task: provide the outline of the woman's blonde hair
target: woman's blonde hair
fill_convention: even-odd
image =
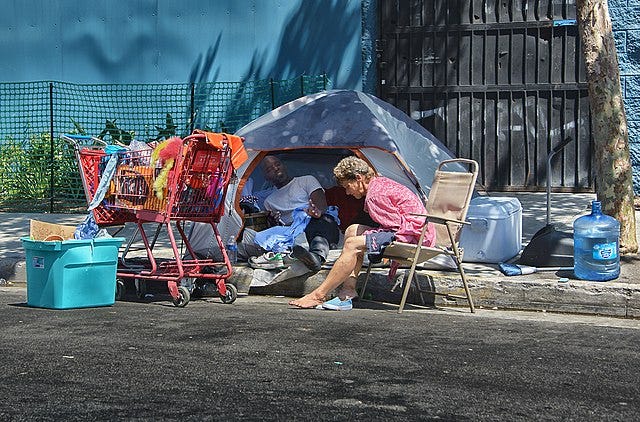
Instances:
[[[356,180],[357,175],[361,175],[368,179],[370,179],[375,176],[374,170],[363,160],[354,156],[351,156],[344,158],[337,164],[333,170],[334,176],[339,184],[345,181]]]

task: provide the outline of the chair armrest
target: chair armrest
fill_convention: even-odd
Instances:
[[[431,215],[414,213],[410,213],[410,215],[422,217],[424,217],[427,222],[432,222],[438,224],[445,224],[448,222],[452,222],[458,224],[462,224],[467,225],[471,224],[470,222],[457,220],[444,217],[440,217]]]

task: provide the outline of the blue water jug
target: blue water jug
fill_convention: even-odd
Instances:
[[[583,280],[598,281],[605,281],[617,278],[620,273],[619,240],[620,232],[620,224],[616,219],[602,213],[601,202],[593,200],[591,214],[580,217],[575,220],[573,225],[574,233],[574,272],[576,277]]]

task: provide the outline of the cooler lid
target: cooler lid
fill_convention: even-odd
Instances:
[[[505,218],[521,211],[522,207],[518,199],[514,197],[500,197],[478,196],[471,200],[467,216],[470,217],[479,217],[491,219],[496,219]]]

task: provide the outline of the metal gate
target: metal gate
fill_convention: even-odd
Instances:
[[[568,136],[574,140],[553,157],[551,182],[554,191],[592,191],[591,153],[592,145],[587,85],[577,26],[574,0],[379,0],[379,38],[376,45],[378,60],[378,96],[401,109],[429,130],[458,156],[477,160],[482,168],[478,180],[489,190],[541,191],[547,188],[547,159],[551,150]]]

